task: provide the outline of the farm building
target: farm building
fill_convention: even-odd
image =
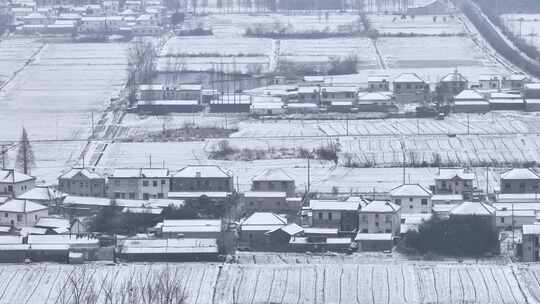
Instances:
[[[265,232],[265,236],[266,236],[269,244],[272,244],[272,251],[290,251],[290,245],[289,247],[290,239],[303,233],[304,230],[305,229],[294,223],[281,227]]]
[[[83,253],[85,260],[93,260],[97,259],[97,252],[100,246],[99,244],[99,240],[95,238],[81,237],[74,235],[28,235],[28,244],[31,246],[30,253],[32,260],[39,261],[52,261],[67,262],[68,254],[69,251]]]
[[[328,107],[328,111],[332,112],[345,113],[350,113],[352,110],[354,105],[352,101],[332,101]]]
[[[386,233],[395,236],[399,236],[400,232],[401,218],[401,207],[389,201],[373,201],[369,203],[358,212],[359,214],[358,231],[361,233]]]
[[[520,228],[524,225],[534,224],[536,221],[536,214],[535,210],[513,210],[504,208],[500,210],[496,210],[496,227],[500,229],[510,230],[513,228],[515,229]]]
[[[525,99],[524,102],[525,106],[525,110],[530,112],[539,111],[540,111],[540,99]]]
[[[183,238],[179,239],[159,239],[125,240],[123,247],[120,253],[120,257],[129,261],[217,261],[219,258],[219,249],[216,239],[208,238],[201,239],[191,238]]]
[[[157,114],[178,113],[192,113],[199,112],[203,110],[203,106],[199,104],[199,101],[195,100],[138,100],[137,103],[137,111],[141,113]]]
[[[5,169],[0,169],[0,195],[4,196],[8,196],[15,197],[20,195],[35,187],[35,177],[30,176],[19,172],[15,170]]]
[[[339,252],[345,252],[349,250],[352,242],[350,237],[338,237],[336,229],[327,229],[315,228],[310,231],[304,230],[303,234],[292,236],[289,242],[289,246],[292,251],[299,252],[322,252],[326,251]],[[336,232],[330,235],[326,230],[333,230]]]
[[[13,199],[9,199],[0,206],[0,221],[0,225],[14,227],[19,229],[23,227],[32,226],[41,218],[48,216],[48,207],[29,200]]]
[[[450,218],[458,221],[462,220],[466,220],[473,215],[477,221],[481,221],[485,224],[490,226],[493,231],[496,229],[496,209],[492,206],[486,203],[480,202],[468,202],[466,201],[456,206],[450,210],[449,214]]]
[[[209,191],[232,192],[234,187],[232,173],[216,165],[193,165],[191,166],[187,166],[176,172],[171,175],[171,186],[170,188],[172,192],[195,191]]]
[[[23,263],[27,257],[27,253],[30,247],[28,244],[23,244],[23,240],[22,237],[16,236],[0,236],[0,263]]]
[[[364,112],[388,112],[389,108],[393,106],[392,100],[392,96],[379,92],[374,92],[370,93],[360,92],[358,95],[357,107],[359,111]]]
[[[137,99],[146,101],[161,100],[194,100],[199,102],[200,104],[201,100],[202,86],[199,84],[183,84],[173,87],[169,87],[159,84],[143,84],[138,87],[138,94]]]
[[[391,201],[398,205],[402,207],[401,214],[408,213],[430,213],[432,206],[431,196],[432,194],[429,190],[418,184],[404,184],[391,190],[389,194]]]
[[[288,196],[292,196],[296,193],[295,184],[295,180],[291,177],[282,169],[278,168],[279,169],[273,168],[275,169],[267,169],[263,172],[252,179],[252,191],[270,191],[285,192]]]
[[[501,76],[499,75],[481,75],[479,78],[479,89],[485,91],[499,90],[501,87]]]
[[[286,112],[290,114],[303,114],[316,113],[320,111],[320,109],[316,103],[288,103],[286,107]]]
[[[500,189],[501,193],[538,193],[540,186],[540,177],[532,169],[526,168],[515,168],[505,172],[501,174],[500,181]]]
[[[404,73],[396,77],[393,81],[393,92],[397,103],[421,103],[426,102],[429,94],[429,85],[422,79],[417,75],[413,73]]]
[[[333,86],[323,86],[321,89],[321,104],[325,106],[329,106],[334,102],[348,102],[355,103],[358,91],[358,87],[354,87],[350,86],[349,87]]]
[[[490,105],[483,95],[473,90],[465,90],[453,97],[453,106],[454,112],[459,113],[485,113],[490,111]]]
[[[362,203],[357,202],[330,200],[321,200],[311,199],[308,206],[304,207],[301,212],[303,222],[309,226],[319,228],[336,228],[343,232],[351,232],[358,227],[358,211],[362,208]]]
[[[523,262],[535,262],[540,260],[540,244],[539,240],[540,236],[540,224],[532,224],[528,225],[523,225],[522,230],[522,240],[521,251],[522,255],[521,257]]]
[[[252,101],[251,96],[242,94],[225,94],[219,96],[217,100],[212,100],[210,103],[210,112],[215,113],[249,113],[251,108]]]
[[[245,247],[256,250],[272,248],[272,244],[269,244],[265,233],[272,230],[283,227],[287,225],[287,219],[283,216],[267,212],[256,212],[247,218],[242,220],[240,223],[239,234],[239,243],[241,247]]]
[[[368,88],[369,92],[386,92],[390,91],[390,80],[389,82],[390,77],[387,75],[369,75],[368,78]]]
[[[160,228],[160,235],[165,238],[176,238],[209,239],[221,239],[221,235],[223,228],[223,224],[221,220],[201,219],[189,219],[185,220],[165,220],[159,224]]]
[[[104,177],[89,168],[73,168],[58,177],[58,186],[60,191],[70,195],[83,196],[104,197],[106,192],[106,181]]]
[[[359,251],[385,251],[393,249],[394,237],[391,233],[363,233],[359,232],[354,239],[357,244]]]
[[[522,93],[523,98],[526,99],[540,99],[540,83],[526,83],[524,86]]]
[[[279,213],[296,212],[299,210],[299,206],[287,206],[286,194],[285,192],[267,191],[250,191],[244,192],[241,199],[242,201],[243,210],[248,213],[257,212],[272,212]]]
[[[515,73],[517,74],[511,74],[513,75],[503,77],[501,83],[501,88],[504,90],[508,90],[520,92],[522,90],[523,90],[525,84],[531,81],[529,77],[527,75],[519,73]]]
[[[251,107],[251,113],[253,114],[265,116],[263,115],[277,115],[285,113],[284,104],[280,101],[281,102],[263,103],[253,103]]]
[[[318,105],[322,104],[321,103],[321,90],[320,86],[299,86],[297,95],[299,103],[312,103]]]
[[[505,93],[495,92],[497,93],[491,93],[489,101],[491,111],[492,110],[514,110],[521,111],[525,110],[525,104],[523,98],[519,94],[515,94]]]

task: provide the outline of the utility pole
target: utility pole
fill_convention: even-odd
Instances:
[[[2,169],[5,169],[6,161],[5,157],[6,157],[5,155],[7,151],[5,148],[5,145],[1,145],[2,162]]]
[[[307,193],[311,192],[310,191],[310,182],[311,184],[310,175],[310,156],[308,156],[307,163]]]
[[[152,156],[150,153],[149,158],[149,168],[152,168]]]
[[[470,135],[470,117],[471,116],[467,115],[467,135]]]
[[[95,134],[93,133],[95,132],[94,129],[94,112],[91,112],[91,124],[92,132],[91,130],[92,137],[93,139]]]

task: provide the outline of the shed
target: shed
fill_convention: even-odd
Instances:
[[[251,96],[247,95],[239,94],[228,94],[224,95],[220,95],[217,100],[212,100],[210,103],[210,112],[215,113],[249,113],[251,108]]]
[[[391,233],[358,233],[355,238],[356,243],[357,242],[359,251],[382,251],[391,250],[393,246],[393,237]]]

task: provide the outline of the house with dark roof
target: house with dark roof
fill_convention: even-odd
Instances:
[[[529,168],[513,168],[501,174],[500,179],[500,192],[504,194],[509,193],[538,193],[540,185],[540,176],[536,172]]]
[[[295,180],[290,176],[282,169],[278,168],[279,169],[267,169],[263,172],[252,179],[252,191],[260,191],[285,192],[289,196],[293,196],[295,193]]]
[[[171,175],[171,192],[232,192],[234,189],[233,175],[228,171],[216,165],[190,165],[176,172]]]
[[[15,197],[20,195],[35,187],[35,177],[30,176],[11,169],[0,169],[0,195],[5,196]]]
[[[89,168],[73,168],[58,177],[58,189],[62,192],[71,195],[81,196],[104,197],[106,193],[106,178]]]
[[[402,207],[401,212],[404,213],[431,213],[432,204],[431,201],[432,192],[419,184],[404,184],[392,189],[389,193],[392,202]]]

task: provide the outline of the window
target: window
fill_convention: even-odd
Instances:
[[[164,179],[161,180],[161,185],[165,185],[166,184],[166,180]]]
[[[400,205],[401,205],[401,199],[395,199],[395,204]]]
[[[375,226],[378,227],[379,227],[379,222],[375,222]]]
[[[410,209],[414,209],[414,206],[412,205],[409,206]]]
[[[149,182],[147,181],[143,181],[143,186],[147,187],[149,184]]]
[[[6,213],[8,212],[4,213],[4,217],[7,218],[8,217],[8,213]]]
[[[157,181],[153,181],[153,183],[152,181],[153,187],[157,187],[158,186],[158,182]]]
[[[506,188],[504,189],[510,189],[511,188],[511,184],[509,183],[505,183],[504,187]]]
[[[134,192],[130,192],[129,194],[129,198],[131,199],[135,199],[135,193]]]
[[[22,214],[17,214],[17,221],[20,222],[21,222],[23,217]]]
[[[519,186],[520,189],[525,189],[525,183],[520,183]]]
[[[413,198],[409,198],[409,202],[413,202]]]
[[[318,215],[319,220],[322,220],[323,218],[323,213],[321,212],[319,212]]]
[[[328,214],[328,220],[332,220],[332,214],[330,211]]]
[[[386,223],[391,223],[392,221],[392,216],[390,215],[386,215],[385,220]]]
[[[503,223],[505,222],[505,218],[503,217],[501,217],[500,222]]]
[[[362,215],[362,222],[367,223],[368,221],[368,216],[366,215]]]
[[[375,214],[375,218],[379,218],[379,214]]]
[[[428,205],[428,199],[422,199],[421,202],[422,205]]]
[[[35,215],[34,217],[36,222],[38,219],[38,215]]]
[[[143,193],[143,200],[148,200],[150,196],[148,193]]]

